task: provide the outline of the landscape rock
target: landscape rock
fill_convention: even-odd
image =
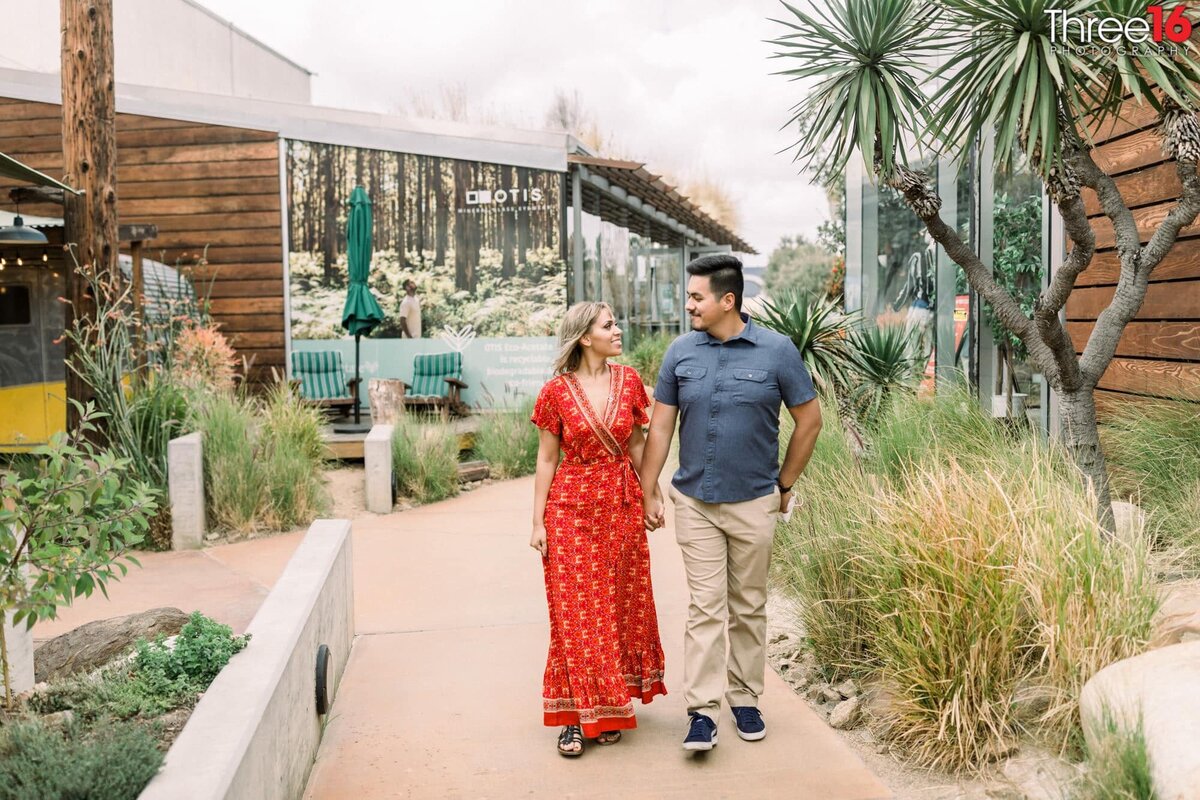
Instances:
[[[855,697],[859,694],[858,689],[854,682],[848,678],[832,688],[842,696],[842,697],[847,698]]]
[[[842,694],[835,689],[827,685],[824,685],[821,690],[822,694],[822,700],[827,703],[838,704],[842,702],[843,698]]]
[[[859,715],[860,697],[854,696],[837,704],[831,712],[828,722],[831,727],[838,730],[852,728],[858,723]]]
[[[1132,733],[1140,726],[1149,758],[1151,775],[1156,795],[1163,800],[1195,800],[1200,797],[1200,749],[1195,745],[1200,739],[1200,641],[1191,641],[1158,649],[1112,664],[1096,673],[1084,686],[1080,699],[1081,723],[1090,749],[1095,750],[1107,732],[1109,718],[1116,724],[1118,731]]]
[[[145,612],[88,623],[44,643],[35,650],[35,675],[39,682],[67,676],[79,672],[88,672],[106,664],[131,646],[139,638],[153,639],[160,634],[171,635],[177,634],[188,620],[188,615],[176,608],[157,608]]]
[[[1024,800],[1060,800],[1069,795],[1069,788],[1078,775],[1077,771],[1064,761],[1044,751],[1029,751],[1021,753],[1007,761],[1002,768],[1002,774],[1019,793]]]

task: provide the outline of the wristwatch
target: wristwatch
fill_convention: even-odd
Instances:
[[[776,483],[781,492],[781,494],[791,492],[793,489],[793,485],[784,485],[777,477]]]

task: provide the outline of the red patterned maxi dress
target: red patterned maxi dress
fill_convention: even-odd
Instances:
[[[603,419],[595,412],[574,373],[557,376],[542,388],[531,419],[539,427],[559,435],[563,454],[550,488],[545,515],[548,555],[543,561],[550,618],[550,643],[543,688],[544,725],[581,725],[585,737],[636,726],[632,698],[648,703],[655,695],[664,694],[664,655],[660,643],[649,568],[649,551],[643,523],[642,492],[627,451],[633,424],[646,424],[648,400],[638,373],[631,367],[612,364],[608,402]]]

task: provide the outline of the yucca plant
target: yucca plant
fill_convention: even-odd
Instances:
[[[901,393],[915,393],[925,358],[914,354],[913,331],[903,326],[870,326],[853,330],[848,337],[850,357],[854,373],[854,382],[850,396],[860,419],[870,426],[876,425],[891,399]]]
[[[777,298],[763,301],[760,312],[753,317],[756,323],[786,336],[794,343],[819,389],[827,392],[845,385],[851,358],[847,340],[851,330],[853,315],[843,314],[834,302],[826,298],[814,298],[798,291],[784,291]]]
[[[1146,4],[1132,0],[827,0],[808,12],[791,6],[776,56],[794,65],[779,73],[811,84],[805,96],[793,109],[792,121],[812,119],[802,130],[797,157],[809,166],[826,150],[821,169],[838,171],[857,148],[868,174],[898,191],[948,257],[957,263],[1003,327],[1024,343],[1034,364],[1061,398],[1063,442],[1077,467],[1095,489],[1098,514],[1110,530],[1113,526],[1108,479],[1097,430],[1093,391],[1111,361],[1124,328],[1142,306],[1151,272],[1170,251],[1181,230],[1200,215],[1200,115],[1200,72],[1195,41],[1166,42],[1176,48],[1094,46],[1080,40],[1089,19],[1146,17]],[[995,130],[997,163],[1011,163],[1018,153],[1026,155],[1061,214],[1073,248],[1027,315],[1014,296],[992,278],[992,270],[940,215],[941,198],[928,187],[928,175],[905,166],[910,155],[919,161],[936,154],[957,158]],[[1176,207],[1158,224],[1146,244],[1113,181],[1092,159],[1089,140],[1105,119],[1119,113],[1127,97],[1159,112],[1158,134],[1165,153],[1175,161],[1182,192]],[[1079,191],[1083,186],[1096,191],[1119,242],[1120,273],[1110,306],[1100,314],[1081,356],[1058,318],[1078,277],[1093,261],[1096,238]],[[1164,19],[1181,19],[1183,2],[1168,0],[1158,6]],[[932,67],[934,52],[944,59],[940,68]],[[1066,17],[1083,20],[1084,25],[1064,23]]]

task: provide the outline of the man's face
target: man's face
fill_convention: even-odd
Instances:
[[[404,288],[407,295],[411,296],[415,294],[416,289],[416,285],[412,281],[408,281],[404,284]]]
[[[733,307],[733,297],[727,294],[724,298],[717,298],[712,292],[709,276],[691,275],[688,281],[685,309],[689,316],[693,330],[706,331],[721,320],[726,313]]]

